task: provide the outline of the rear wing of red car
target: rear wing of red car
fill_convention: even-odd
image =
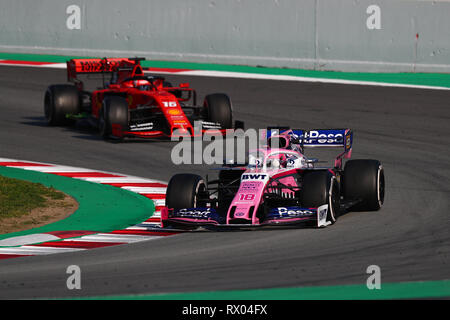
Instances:
[[[140,61],[146,58],[93,58],[91,59],[72,59],[67,62],[67,77],[69,82],[79,82],[77,75],[82,74],[98,74],[116,72],[121,71],[121,70],[130,72],[133,75],[143,75],[143,71],[140,65]]]

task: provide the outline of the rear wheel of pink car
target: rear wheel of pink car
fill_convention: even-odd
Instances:
[[[352,210],[367,211],[375,211],[380,209],[384,201],[385,186],[384,170],[379,160],[361,159],[347,161],[344,168],[343,185],[343,191],[345,199],[348,200],[359,201],[359,203],[352,207]]]
[[[322,205],[328,204],[327,222],[335,223],[340,213],[340,196],[339,185],[337,182],[336,177],[327,170],[322,170],[318,171],[306,171],[303,177],[302,189],[300,193],[300,202],[303,208],[317,208]]]
[[[179,209],[186,208],[205,207],[206,203],[207,193],[206,186],[202,177],[194,174],[176,174],[170,179],[166,193],[166,206],[169,208]]]
[[[232,128],[233,123],[232,116],[232,107],[231,100],[228,95],[220,93],[216,93],[205,96],[204,105],[206,109],[207,116],[207,120],[212,122],[219,123],[223,129],[227,129]]]

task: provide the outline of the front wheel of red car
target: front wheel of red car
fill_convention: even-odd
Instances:
[[[233,123],[232,110],[232,105],[231,100],[228,95],[221,93],[214,93],[206,96],[204,102],[204,107],[206,108],[207,120],[212,122],[219,123],[223,129],[228,129],[232,128]]]
[[[99,112],[99,116],[98,123],[100,135],[105,139],[107,139],[112,136],[113,131],[112,127],[114,123],[115,124],[119,125],[124,129],[128,127],[128,103],[126,99],[122,97],[116,96],[111,96],[104,99],[102,108]]]

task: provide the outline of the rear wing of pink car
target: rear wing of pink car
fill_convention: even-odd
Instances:
[[[276,136],[282,136],[289,140],[289,146],[298,146],[303,153],[303,148],[326,147],[339,147],[345,150],[335,158],[335,168],[341,168],[343,158],[347,159],[351,157],[353,138],[353,131],[350,129],[314,129],[310,130],[296,129],[291,129],[284,127],[269,127],[267,130],[267,139]]]

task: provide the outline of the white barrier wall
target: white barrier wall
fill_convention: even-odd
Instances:
[[[181,0],[94,0],[0,0],[0,51],[5,52],[103,56],[144,56],[151,59],[300,68],[322,70],[363,71],[450,72],[450,1],[398,0]]]

